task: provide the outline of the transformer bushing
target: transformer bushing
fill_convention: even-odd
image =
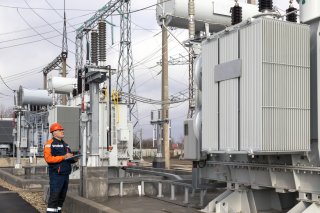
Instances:
[[[106,23],[102,21],[98,23],[99,34],[98,38],[99,42],[99,62],[101,62],[103,64],[106,60]]]
[[[239,23],[242,22],[242,7],[238,6],[240,5],[235,5],[231,10],[231,24],[234,25]]]
[[[94,31],[91,34],[91,63],[95,65],[98,65],[98,32]]]
[[[272,11],[273,7],[273,0],[259,0],[259,12],[270,11]]]

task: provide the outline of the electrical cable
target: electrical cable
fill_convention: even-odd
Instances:
[[[64,10],[62,9],[58,9],[40,8],[34,8],[20,7],[8,6],[4,5],[0,5],[0,7],[5,7],[15,9],[26,9],[43,10]],[[92,10],[76,9],[65,9],[72,11],[72,10],[77,11],[95,11],[90,13],[89,13],[74,17],[69,19],[70,20],[76,19],[82,17],[90,15],[95,14],[96,10]],[[24,29],[16,31],[9,32],[5,33],[1,33],[0,36],[3,35],[15,33],[29,30],[33,30],[35,28],[45,27],[48,25],[41,25],[39,26],[33,27],[33,28],[31,27]],[[145,10],[149,8],[157,5],[160,4],[160,3],[156,4],[155,4],[148,6],[147,7],[138,9],[138,10],[132,11],[129,13],[137,12],[145,9]],[[64,21],[60,21],[58,22],[50,23],[51,25],[56,24],[63,22]],[[118,15],[124,15],[122,14],[113,14],[113,16]],[[170,1],[172,0],[166,0],[168,1],[163,1],[165,2]]]
[[[61,35],[57,35],[55,36],[47,37],[47,38],[40,36],[43,38],[38,40],[26,42],[12,45],[1,47],[0,46],[0,50],[2,49],[6,49],[19,46],[30,44],[35,43],[46,40],[47,41],[55,46],[59,47],[60,49],[61,47],[55,44],[50,42],[50,41],[47,40],[49,39],[56,38],[60,36]]]
[[[26,36],[12,39],[0,41],[0,43],[4,43],[9,42],[16,41],[29,38],[40,36],[37,34],[33,34],[35,35]],[[55,32],[55,30],[52,30],[48,31],[41,33],[43,35],[48,34],[54,32]],[[71,33],[76,31],[70,31],[67,33]],[[77,25],[79,25],[78,23]],[[58,36],[60,36],[59,34]]]
[[[57,47],[60,49],[62,48],[62,47],[52,42],[46,38],[29,24],[26,20],[21,14],[19,11],[19,9],[17,9],[17,11],[19,15],[26,24],[31,28],[40,36],[48,42]]]
[[[0,36],[11,34],[27,31],[32,30],[33,32],[33,29],[29,27],[30,28],[27,28],[19,30],[3,33],[0,34]],[[69,21],[72,20],[76,19],[90,15],[94,14],[92,13],[88,13],[83,15],[72,17],[74,18],[70,18]],[[39,25],[34,27],[32,27],[36,29],[39,28],[47,27],[47,25]],[[55,22],[51,23],[51,25],[58,24],[62,23],[64,21],[57,21],[59,22]],[[81,24],[84,22],[79,23]]]
[[[13,89],[9,87],[5,81],[3,79],[1,75],[0,76],[0,77],[2,81],[7,88],[12,91],[15,91]]]
[[[40,18],[52,28],[56,31],[61,35],[64,35],[52,25],[48,22],[41,16],[33,9],[31,9],[34,14],[35,14]],[[75,44],[75,42],[67,38],[67,40],[68,40],[74,44]],[[29,6],[27,7],[30,7],[31,8],[29,4],[28,4],[26,0],[23,1]],[[72,53],[71,50],[70,52]],[[75,54],[74,52],[73,54]]]
[[[42,10],[51,10],[53,9],[47,8],[36,8],[20,7],[14,6],[4,5],[0,5],[0,7],[15,9],[24,9],[31,10],[29,9]],[[84,12],[91,11],[95,11],[97,10],[83,9],[67,9],[65,10],[71,11],[86,11]],[[54,9],[57,10],[63,10],[65,9]]]
[[[61,18],[63,19],[64,17],[60,15],[54,7],[46,0],[45,1],[50,7],[51,8],[52,8],[57,15]],[[67,24],[75,30],[77,29],[67,21]],[[65,7],[64,9],[66,10]]]
[[[9,95],[5,94],[1,92],[0,91],[0,95],[8,97],[12,97]]]
[[[119,15],[130,14],[142,11],[158,5],[162,4],[166,2],[170,1],[172,0],[167,0],[165,1],[151,5],[147,6],[146,7],[135,10],[130,11],[130,12],[125,13],[113,14],[115,15]]]
[[[148,98],[147,98],[140,96],[135,95],[126,93],[127,92],[121,92],[121,96],[128,97],[139,102],[140,102],[148,104],[155,104],[159,105],[166,104],[172,104],[184,102],[189,100],[189,98],[181,99],[177,99],[174,97],[170,98],[172,99],[168,101],[170,102],[164,102],[159,100],[155,100]]]

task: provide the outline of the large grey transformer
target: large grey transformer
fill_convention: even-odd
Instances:
[[[270,18],[261,18],[248,20],[211,36],[202,42],[202,53],[196,63],[195,70],[196,82],[199,89],[197,105],[197,112],[193,123],[185,121],[186,129],[194,128],[194,134],[185,135],[188,142],[185,145],[187,150],[198,150],[193,147],[200,147],[200,153],[187,152],[187,158],[196,162],[201,162],[194,169],[193,181],[199,185],[211,180],[226,182],[228,186],[226,191],[215,199],[205,208],[205,212],[241,212],[282,211],[290,209],[289,213],[300,212],[319,212],[320,192],[320,164],[318,146],[318,142],[311,137],[311,129],[316,120],[316,114],[312,113],[310,104],[315,98],[310,88],[316,89],[311,84],[313,73],[318,69],[310,67],[310,43],[311,33],[309,25],[292,23]],[[189,142],[193,140],[195,144]]]
[[[310,103],[309,90],[310,86],[309,37],[309,26],[269,19],[258,19],[247,25],[229,32],[219,34],[202,44],[202,61],[203,65],[202,76],[202,100],[207,100],[202,103],[203,120],[202,127],[202,150],[211,153],[218,151],[229,153],[247,153],[251,154],[266,153],[276,153],[310,151]]]

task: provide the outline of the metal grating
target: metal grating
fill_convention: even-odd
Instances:
[[[263,128],[262,143],[261,149],[264,151],[310,151],[310,67],[309,60],[310,56],[309,43],[309,30],[307,26],[293,24],[286,22],[266,20],[261,21],[263,37],[262,50],[262,68],[261,72],[262,76],[262,120],[261,124]]]
[[[240,95],[241,99],[240,104],[240,150],[244,150],[250,152],[260,149],[260,141],[262,129],[261,125],[259,125],[259,121],[261,121],[261,108],[259,107],[261,102],[261,84],[259,79],[261,79],[261,75],[259,70],[261,70],[262,54],[261,46],[262,40],[262,27],[257,23],[253,23],[248,27],[241,29],[240,34],[240,57],[242,61],[242,75],[240,81]]]

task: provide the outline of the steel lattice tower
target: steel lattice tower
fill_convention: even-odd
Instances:
[[[136,94],[135,85],[135,80],[133,66],[133,61],[131,41],[131,13],[130,15],[131,1],[129,0],[124,0],[119,10],[121,15],[120,22],[120,52],[118,64],[117,85],[116,84],[117,91],[127,93],[127,97],[126,100],[128,104],[129,112],[128,116],[129,120],[133,123],[133,127],[136,127],[138,123],[138,112],[136,100],[131,97]]]

